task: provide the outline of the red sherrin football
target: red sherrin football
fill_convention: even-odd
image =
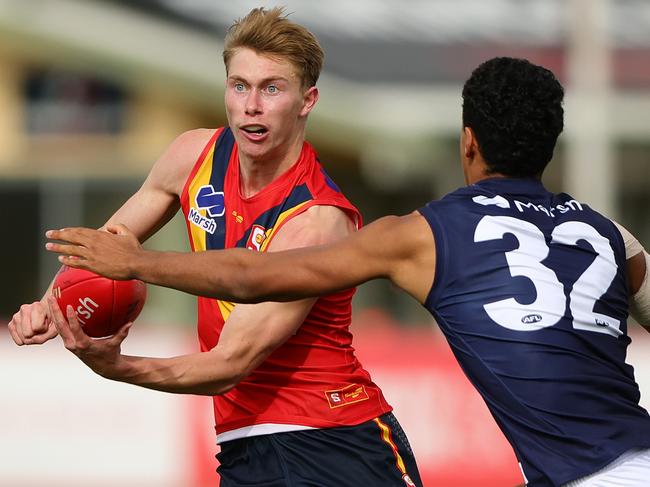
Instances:
[[[135,320],[140,313],[146,299],[146,286],[144,282],[138,280],[118,281],[106,278],[89,271],[63,266],[55,278],[52,292],[65,316],[67,305],[72,305],[79,321],[86,334],[95,338],[111,336],[121,328],[125,323]]]

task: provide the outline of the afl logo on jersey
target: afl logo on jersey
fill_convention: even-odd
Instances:
[[[530,314],[526,315],[521,318],[521,322],[525,324],[531,324],[538,323],[542,320],[542,316],[538,314]]]

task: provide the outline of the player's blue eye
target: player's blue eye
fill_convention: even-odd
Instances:
[[[234,86],[234,90],[237,92],[242,92],[246,89],[245,88],[243,84],[244,83],[235,83]]]
[[[278,92],[279,91],[277,87],[274,85],[269,85],[267,88],[267,90],[270,94],[274,94]]]

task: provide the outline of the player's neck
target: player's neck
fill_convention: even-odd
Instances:
[[[240,192],[242,197],[247,198],[252,197],[274,181],[288,170],[299,160],[303,143],[301,139],[300,143],[293,144],[290,150],[276,156],[270,155],[259,158],[252,158],[240,153],[239,158],[240,182]]]
[[[505,178],[509,178],[509,176],[503,174],[497,173],[484,173],[479,177],[475,178],[468,184],[473,184],[489,179]]]
[[[506,178],[510,177],[504,174],[490,171],[488,165],[479,151],[476,151],[471,158],[468,158],[463,161],[463,168],[466,184],[471,185],[487,179],[502,178]]]
[[[470,157],[463,159],[463,169],[465,181],[468,186],[476,183],[488,177],[487,172],[487,165],[478,151]]]
[[[498,179],[500,178],[505,179],[510,178],[514,178],[514,176],[510,176],[505,174],[492,172],[484,172],[474,177],[470,176],[467,184],[470,185],[486,180],[491,179]],[[541,180],[540,176],[524,176],[516,178],[520,179],[528,179]]]

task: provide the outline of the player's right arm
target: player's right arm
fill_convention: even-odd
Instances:
[[[614,223],[621,234],[625,243],[628,287],[630,298],[630,313],[646,330],[650,332],[650,282],[648,268],[650,265],[650,256],[634,236],[626,229],[615,221]]]
[[[213,134],[215,130],[203,129],[196,129],[184,133],[177,137],[155,163],[141,187],[111,216],[102,229],[110,225],[121,224],[127,225],[141,243],[145,241],[171,219],[178,209],[180,204],[179,198],[186,180],[197,159]],[[13,316],[8,325],[11,336],[17,345],[41,344],[56,336],[57,332],[50,318],[46,298],[51,293],[51,283],[42,299],[29,304],[24,304]]]

